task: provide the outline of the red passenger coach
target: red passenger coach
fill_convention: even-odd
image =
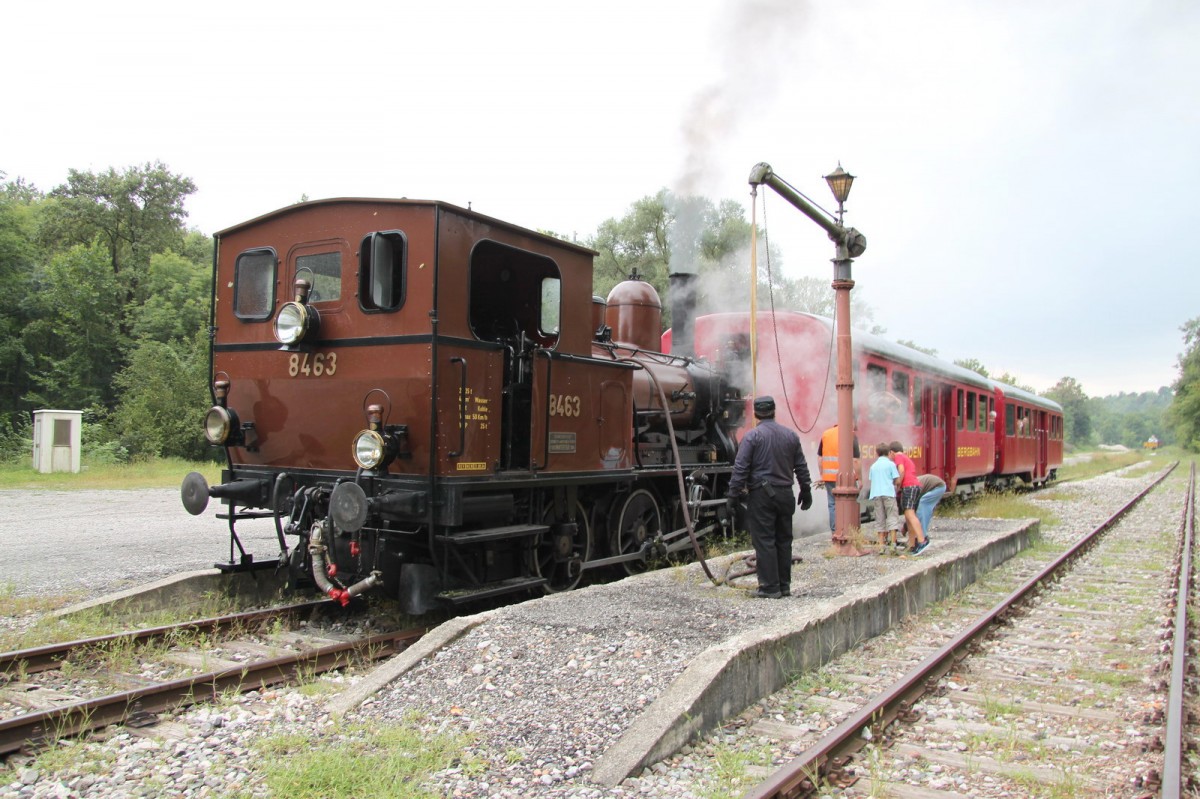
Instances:
[[[1063,461],[1064,428],[1061,405],[1010,385],[995,383],[994,395],[998,415],[1003,421],[996,426],[996,482],[1004,487],[1020,483],[1040,485],[1056,477],[1056,471]]]
[[[854,331],[853,373],[857,436],[862,448],[864,472],[874,457],[873,445],[900,440],[921,471],[942,476],[950,490],[964,495],[992,485],[1007,485],[1016,481],[1039,482],[1053,477],[1055,467],[1061,464],[1061,409],[1054,402],[998,384],[972,371],[867,333]],[[775,396],[778,420],[800,433],[811,459],[824,430],[836,423],[836,359],[833,321],[805,313],[778,312],[758,314],[756,393]],[[696,353],[737,374],[745,391],[750,391],[750,316],[741,312],[700,316],[695,322]],[[1007,436],[998,419],[1011,408],[1014,420],[1026,419],[1027,431],[1045,430],[1047,435]]]

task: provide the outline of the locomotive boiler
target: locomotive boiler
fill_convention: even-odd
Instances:
[[[343,604],[364,591],[385,591],[414,613],[525,590],[570,590],[591,569],[641,570],[657,557],[695,547],[695,538],[727,526],[723,500],[746,400],[728,378],[695,359],[660,352],[661,306],[654,288],[633,276],[603,300],[592,297],[592,250],[441,202],[339,198],[291,206],[217,233],[212,306],[212,406],[203,422],[206,438],[227,454],[221,484],[212,486],[194,472],[182,484],[183,505],[195,515],[219,497],[234,545],[239,522],[268,518],[275,526],[282,558],[296,586],[310,583]]]

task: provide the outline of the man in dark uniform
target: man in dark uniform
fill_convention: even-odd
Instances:
[[[812,504],[810,476],[799,438],[793,431],[774,422],[775,404],[771,396],[755,398],[753,411],[758,423],[740,442],[728,491],[731,500],[747,495],[748,524],[757,560],[758,589],[755,596],[773,599],[789,595],[792,557],[792,519],[797,505],[792,490],[793,473],[800,486],[800,508],[806,511]]]

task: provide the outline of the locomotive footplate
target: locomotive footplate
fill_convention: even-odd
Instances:
[[[277,569],[281,563],[278,558],[269,560],[255,561],[252,553],[247,553],[242,555],[239,562],[219,562],[214,564],[214,568],[224,574],[241,573],[247,573]]]

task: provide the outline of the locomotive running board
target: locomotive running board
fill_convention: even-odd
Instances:
[[[213,567],[224,574],[243,573],[277,569],[280,563],[279,559],[255,561],[252,553],[248,553],[242,556],[240,562],[215,563]]]
[[[494,597],[518,591],[543,587],[548,581],[544,578],[515,578],[487,585],[478,589],[467,589],[436,594],[435,599],[456,606],[471,602]]]
[[[473,544],[518,537],[540,535],[547,533],[551,528],[547,525],[511,525],[505,526],[481,529],[461,533],[435,536],[439,543],[451,544],[456,546]]]

